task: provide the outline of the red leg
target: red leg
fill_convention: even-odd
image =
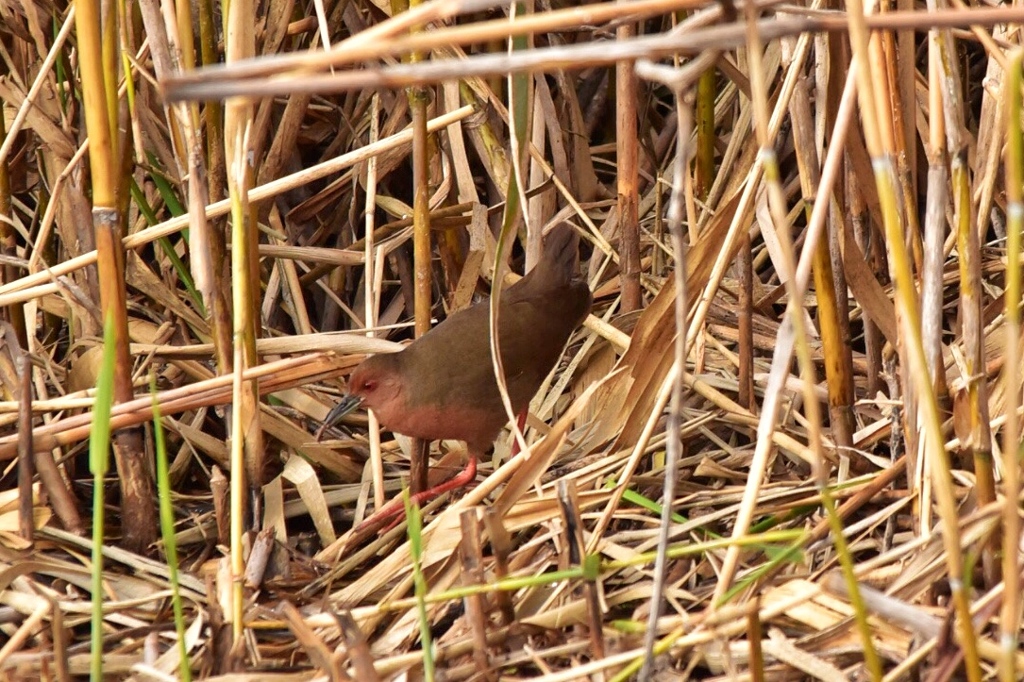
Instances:
[[[465,468],[454,477],[436,486],[412,496],[411,501],[419,506],[449,491],[463,487],[473,481],[476,477],[477,461],[476,455],[470,451],[468,463]],[[379,526],[384,521],[393,516],[398,516],[385,530],[389,530],[402,520],[406,509],[400,496],[386,505],[362,522],[356,531]]]
[[[475,453],[469,451],[469,460],[464,470],[452,478],[438,485],[412,496],[411,501],[420,505],[441,495],[452,490],[466,486],[476,478],[477,458]],[[402,520],[404,513],[404,505],[401,498],[396,498],[366,519],[356,529],[356,535],[381,527],[388,518],[396,516],[398,517],[383,530],[389,530]],[[525,428],[528,412],[527,407],[518,415],[517,423],[521,433]],[[511,456],[515,456],[520,451],[518,439],[515,439],[511,451]]]

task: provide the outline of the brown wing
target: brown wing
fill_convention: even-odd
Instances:
[[[585,284],[578,282],[546,293],[545,297],[514,301],[502,307],[501,328],[501,347],[503,363],[512,404],[516,412],[526,407],[547,375],[558,361],[570,336],[588,314],[591,302],[591,293]]]
[[[585,283],[572,281],[576,260],[576,236],[570,227],[562,226],[546,237],[544,257],[529,274],[502,294],[499,320],[502,358],[513,411],[517,413],[527,406],[542,382],[558,360],[569,337],[588,314],[592,295]],[[442,411],[451,410],[474,415],[472,420],[454,419],[448,437],[490,444],[507,421],[494,376],[489,341],[489,304],[484,302],[454,314],[403,351],[405,366],[410,369],[407,401],[410,407],[426,406]]]

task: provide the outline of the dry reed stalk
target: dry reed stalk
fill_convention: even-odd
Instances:
[[[154,372],[169,439],[187,617],[193,624],[192,668],[202,677],[234,667],[260,679],[287,661],[307,676],[386,680],[423,666],[421,632],[430,627],[436,668],[453,680],[487,673],[543,680],[627,676],[644,665],[644,628],[651,633],[658,673],[716,677],[950,675],[1019,677],[1019,445],[1021,400],[1019,297],[1020,167],[1018,98],[1016,36],[992,25],[1021,20],[1020,8],[938,7],[923,13],[904,0],[876,15],[762,2],[743,8],[678,0],[545,7],[509,21],[492,1],[434,0],[400,13],[359,1],[314,3],[309,17],[283,2],[264,16],[247,15],[254,59],[216,66],[223,48],[211,2],[163,13],[156,3],[142,3],[145,30],[122,24],[125,82],[112,91],[127,103],[123,200],[128,368],[138,399],[116,409],[116,425],[149,420],[143,382]],[[84,138],[77,91],[83,45],[70,52],[71,9],[28,12],[20,5],[0,23],[7,75],[0,82],[7,132],[0,151],[11,189],[0,187],[1,307],[23,314],[28,375],[0,353],[0,459],[14,458],[29,416],[34,450],[53,449],[48,498],[21,499],[21,528],[2,524],[20,507],[12,469],[0,487],[0,595],[11,640],[0,656],[8,675],[42,675],[49,655],[66,678],[88,665],[77,652],[87,542],[46,525],[62,490],[81,494],[78,444],[89,427],[99,301],[89,240],[88,200],[103,197],[81,163],[103,145]],[[588,240],[581,257],[598,306],[533,404],[524,451],[510,460],[508,438],[498,443],[481,484],[458,501],[439,500],[424,511],[422,615],[413,596],[403,527],[359,542],[346,529],[397,493],[409,467],[399,442],[359,417],[319,444],[311,436],[357,359],[407,338],[416,269],[407,251],[426,187],[438,318],[475,300],[493,283],[499,216],[521,210],[530,228],[510,252],[513,270],[536,258],[536,225],[553,218],[574,221]],[[247,403],[267,447],[269,484],[263,494],[266,568],[258,589],[239,593],[217,558],[217,543],[247,552],[220,468],[231,465],[223,417],[208,408],[232,401],[226,370],[237,347],[226,323],[233,307],[268,336],[248,347],[265,404]],[[168,668],[167,639],[139,634],[165,628],[163,566],[110,546],[104,646],[110,672]],[[218,102],[165,103],[162,93],[285,93],[253,103],[249,143],[255,153],[242,249],[220,246],[228,210],[225,110]],[[611,68],[644,59],[697,76],[698,126],[692,138],[671,91],[652,84],[632,103],[611,84]],[[487,520],[463,570],[460,514],[480,514]],[[681,265],[662,213],[679,205],[689,254]],[[666,182],[675,152],[692,143],[699,152],[684,181]],[[571,538],[559,520],[559,488],[576,490]],[[938,598],[953,603],[960,634],[943,635]],[[408,85],[436,93],[423,116],[400,88]],[[633,209],[642,239],[634,252],[619,235]],[[430,163],[411,171],[413,140],[429,140]],[[619,127],[639,132],[636,162],[631,160]],[[682,290],[693,300],[682,324],[674,319]],[[687,349],[684,364],[673,357],[678,330]],[[228,283],[228,258],[237,259],[238,286]],[[37,547],[18,544],[30,520]],[[429,58],[413,65],[395,62],[413,51]],[[1001,609],[999,633],[981,628]],[[637,291],[644,308],[624,314]]]
[[[127,297],[121,237],[125,220],[124,207],[127,203],[127,184],[121,168],[128,159],[127,138],[120,134],[121,106],[118,100],[118,12],[112,11],[102,18],[96,5],[80,8],[75,21],[80,54],[84,113],[90,145],[89,163],[92,176],[92,218],[96,245],[98,274],[98,292],[101,320],[110,320],[113,327],[115,348],[114,399],[116,403],[125,403],[133,398],[129,351]],[[140,433],[135,430],[120,430],[114,433],[113,448],[121,485],[124,543],[131,548],[142,553],[156,538],[156,515],[152,503],[153,487],[144,458],[145,450]]]

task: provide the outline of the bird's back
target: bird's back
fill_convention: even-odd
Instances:
[[[575,278],[577,237],[570,226],[561,225],[547,235],[541,260],[524,278],[502,293],[499,313],[500,347],[509,395],[515,414],[526,408],[546,376],[556,364],[568,339],[589,313],[592,299],[588,286]],[[485,448],[495,439],[507,420],[494,377],[489,340],[489,303],[481,302],[450,317],[404,350],[406,367],[415,368],[407,397],[411,407],[426,405],[436,407],[442,421],[432,433],[408,434],[434,438],[455,438]]]

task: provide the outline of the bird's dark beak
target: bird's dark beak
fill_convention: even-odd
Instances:
[[[357,396],[350,394],[345,394],[338,404],[330,411],[324,421],[325,425],[332,426],[338,423],[341,419],[359,408],[363,401],[362,397]]]
[[[335,407],[331,409],[320,428],[316,434],[316,440],[319,441],[324,431],[329,427],[336,425],[341,419],[359,408],[363,401],[363,398],[350,394],[345,394]]]

